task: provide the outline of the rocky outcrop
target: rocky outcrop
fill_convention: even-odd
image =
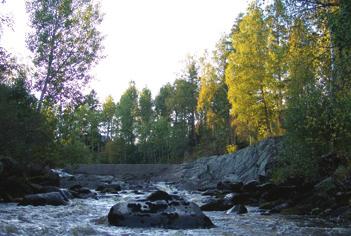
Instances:
[[[226,155],[201,158],[192,162],[183,164],[174,171],[169,178],[187,188],[192,189],[211,188],[216,187],[217,182],[223,182],[227,181],[230,183],[239,182],[243,182],[245,183],[254,180],[260,180],[267,179],[274,164],[277,158],[281,143],[280,138],[270,138],[249,147],[242,149],[235,153]],[[242,186],[237,186],[233,185],[232,188],[239,188]]]
[[[67,169],[68,172],[74,174],[74,176],[68,176],[61,179],[61,187],[68,187],[78,184],[94,189],[101,185],[113,183],[116,179],[130,183],[161,182],[159,181],[178,183],[183,187],[190,189],[206,188],[215,187],[217,183],[221,181],[238,182],[247,182],[253,180],[261,180],[269,176],[273,165],[277,158],[281,142],[281,138],[271,138],[240,150],[235,153],[218,156],[204,157],[188,163],[179,164],[83,164],[79,165],[75,168],[71,167]]]
[[[210,219],[202,213],[199,207],[194,203],[185,201],[185,200],[178,196],[168,194],[162,191],[157,191],[148,196],[146,199],[138,201],[120,202],[112,207],[108,215],[108,220],[111,225],[120,226],[144,228],[145,227],[155,227],[177,229],[204,228],[210,228],[214,226]]]

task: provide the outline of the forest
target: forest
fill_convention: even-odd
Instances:
[[[215,50],[205,52],[200,56],[188,56],[186,64],[173,83],[164,84],[156,95],[146,87],[139,91],[133,80],[117,102],[110,96],[100,103],[94,90],[85,95],[83,89],[92,78],[88,72],[103,56],[103,36],[97,27],[103,19],[98,4],[84,0],[28,0],[27,5],[32,30],[27,38],[27,45],[33,56],[32,66],[20,64],[4,47],[0,48],[0,156],[11,157],[22,163],[41,162],[53,166],[82,163],[179,163],[205,156],[231,153],[270,137],[282,137],[284,149],[275,177],[280,180],[292,175],[313,179],[322,174],[321,159],[324,155],[331,155],[333,165],[340,166],[339,172],[351,172],[351,0],[287,0],[253,1],[244,13],[237,17],[228,35],[221,35]],[[0,15],[0,29],[11,26],[11,17]]]

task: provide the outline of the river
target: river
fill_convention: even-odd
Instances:
[[[132,190],[128,190],[118,194],[100,195],[99,200],[87,199],[73,199],[69,205],[63,206],[18,206],[14,203],[4,203],[0,204],[0,235],[46,235],[50,236],[59,235],[142,235],[148,236],[163,235],[172,235],[176,236],[187,235],[221,235],[225,236],[236,235],[241,235],[245,236],[256,235],[351,235],[351,228],[344,226],[338,226],[334,223],[322,219],[297,216],[269,215],[261,215],[257,208],[248,208],[249,212],[243,215],[228,215],[224,212],[205,212],[217,227],[210,229],[178,230],[158,229],[154,228],[142,229],[136,229],[111,226],[108,223],[106,217],[110,209],[118,201],[145,197]],[[154,183],[155,188],[177,193],[188,199],[200,203],[204,197],[199,194],[185,191],[180,191],[170,186],[163,183]]]

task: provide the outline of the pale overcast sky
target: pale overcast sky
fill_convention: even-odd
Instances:
[[[146,86],[152,90],[153,96],[158,92],[160,87],[168,82],[173,82],[184,66],[183,62],[188,54],[201,54],[205,49],[212,50],[219,39],[222,35],[229,32],[234,21],[238,14],[246,10],[248,0],[100,0],[103,14],[105,14],[104,21],[101,26],[101,30],[106,37],[104,43],[106,57],[92,72],[95,78],[90,87],[97,91],[100,100],[104,100],[106,96],[111,95],[117,100],[127,87],[130,80],[134,80],[140,89]],[[1,44],[16,55],[24,63],[30,56],[25,45],[25,35],[28,30],[24,4],[26,0],[8,0],[1,10],[7,12],[13,16],[15,22],[14,31],[5,30]]]

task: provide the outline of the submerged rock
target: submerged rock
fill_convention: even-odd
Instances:
[[[205,215],[202,212],[198,206],[194,203],[186,201],[177,196],[173,196],[161,191],[157,191],[149,195],[145,200],[118,203],[111,208],[108,216],[108,220],[111,225],[120,226],[144,228],[145,227],[155,227],[175,229],[206,228],[210,228],[214,226],[210,219]]]

